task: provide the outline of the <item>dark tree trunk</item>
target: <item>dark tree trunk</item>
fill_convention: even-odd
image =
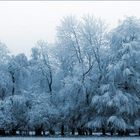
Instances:
[[[89,95],[90,94],[86,93],[86,100],[88,107],[89,105]]]
[[[75,135],[75,128],[72,128],[72,135]]]
[[[44,129],[43,134],[45,137],[45,131]]]
[[[23,133],[21,134],[25,136],[26,135],[26,131],[24,130],[20,132]]]
[[[128,128],[125,132],[125,136],[129,136],[129,131]]]
[[[26,130],[26,135],[29,136],[30,134],[29,135],[29,130]]]
[[[52,95],[52,83],[49,83],[49,87],[50,95]]]
[[[55,135],[55,131],[51,129],[49,131],[50,136],[51,135]]]
[[[81,135],[85,135],[85,133],[86,133],[84,129],[81,128]]]
[[[85,131],[85,135],[88,135],[88,132],[86,128]]]
[[[0,135],[5,136],[6,134],[5,135],[5,130],[4,129],[0,129]]]
[[[15,78],[13,72],[12,74],[12,78],[13,86],[12,91],[12,95],[14,95],[15,89]]]
[[[22,136],[22,132],[23,131],[19,130],[19,135]]]
[[[12,129],[10,132],[10,136],[11,135],[15,136],[16,134],[16,129]]]
[[[110,132],[111,136],[113,136],[114,131],[112,129]]]
[[[140,127],[139,129],[139,137],[140,135]]]
[[[120,136],[121,135],[119,130],[118,132],[118,136]]]
[[[92,129],[89,128],[89,135],[92,135]]]
[[[64,125],[62,123],[61,130],[61,136],[64,136]]]
[[[124,131],[120,131],[120,136],[124,136]]]
[[[35,130],[35,135],[37,136],[41,136],[42,134],[42,129],[39,128]]]
[[[84,135],[84,131],[80,128],[77,128],[78,134],[79,135]]]
[[[123,136],[124,135],[124,131],[119,130],[118,133],[119,136]]]
[[[78,135],[81,135],[81,131],[78,127],[77,129]]]
[[[102,135],[105,135],[105,128],[102,128]]]

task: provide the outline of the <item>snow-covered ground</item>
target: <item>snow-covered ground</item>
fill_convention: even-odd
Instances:
[[[1,137],[0,139],[3,140],[56,140],[54,139],[59,140],[66,140],[64,139],[69,140],[138,140],[140,137],[84,137],[70,138],[65,138],[67,137],[61,138],[55,138],[41,137]]]

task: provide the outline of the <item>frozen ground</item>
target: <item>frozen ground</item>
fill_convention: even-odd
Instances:
[[[54,139],[59,140],[139,140],[140,138],[140,137],[89,137],[81,138],[83,137],[71,138],[55,138],[41,137],[1,137],[0,140],[56,140]]]

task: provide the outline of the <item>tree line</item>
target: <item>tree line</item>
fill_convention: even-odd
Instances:
[[[64,17],[57,29],[56,40],[53,44],[50,44],[45,41],[39,40],[31,50],[31,55],[29,59],[24,53],[12,56],[7,47],[4,43],[0,42],[0,125],[0,135],[17,135],[17,130],[20,135],[29,135],[29,131],[34,131],[36,135],[46,135],[46,130],[51,135],[55,135],[58,131],[62,136],[67,135],[74,135],[78,132],[78,135],[91,135],[95,132],[102,132],[103,136],[108,132],[112,135],[129,135],[132,131],[140,135],[140,20],[135,17],[127,17],[122,21],[119,22],[116,28],[109,30],[105,22],[98,18],[88,15],[78,20],[75,16]]]

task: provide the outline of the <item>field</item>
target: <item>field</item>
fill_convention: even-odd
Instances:
[[[84,137],[70,138],[67,137],[66,139],[66,137],[62,138],[57,138],[59,137],[55,138],[57,137],[54,138],[42,137],[1,137],[0,139],[3,140],[138,140],[140,137]]]

